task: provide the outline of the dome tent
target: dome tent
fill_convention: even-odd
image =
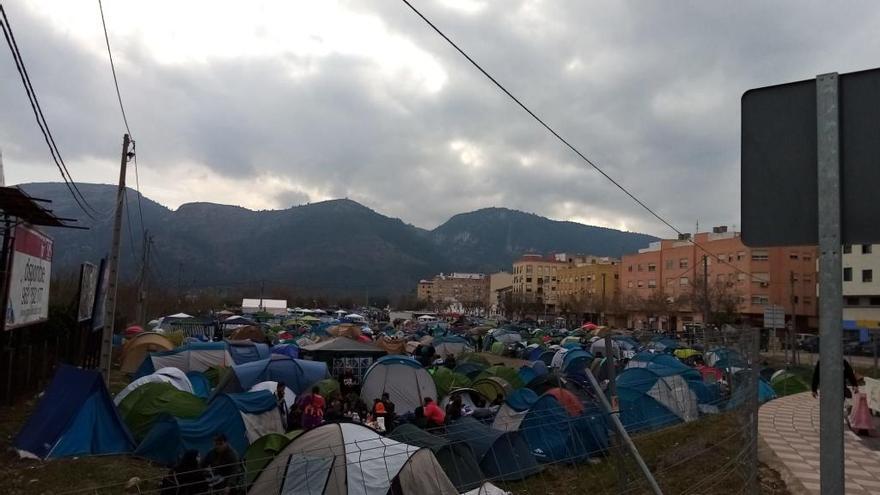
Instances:
[[[373,400],[381,397],[383,393],[388,393],[391,401],[395,404],[396,413],[400,415],[413,411],[423,403],[424,398],[429,397],[438,401],[436,386],[432,377],[415,359],[402,356],[386,356],[377,360],[366,372],[361,387],[360,396],[368,404],[372,404]]]
[[[542,395],[530,408],[523,418],[518,429],[529,446],[531,452],[539,462],[559,462],[578,463],[603,452],[608,448],[608,427],[604,416],[595,409],[585,412],[583,406],[571,392],[558,387]]]
[[[152,427],[157,418],[163,414],[168,414],[176,418],[187,419],[195,418],[202,414],[206,408],[206,401],[192,394],[175,388],[172,384],[164,382],[151,382],[138,388],[124,398],[118,405],[119,413],[129,428],[135,440],[139,441],[143,439]]]
[[[431,374],[436,386],[438,396],[442,397],[446,395],[451,391],[458,388],[465,388],[471,386],[471,380],[466,376],[441,366],[434,369]]]
[[[493,376],[483,377],[476,380],[472,383],[472,388],[476,390],[491,401],[500,396],[506,397],[513,389],[507,381],[501,378]]]
[[[495,430],[471,417],[464,417],[447,425],[447,438],[455,442],[463,442],[470,446],[480,464],[480,468],[485,476],[493,480],[504,481],[520,480],[537,473],[541,470],[535,459],[529,451],[528,445],[517,431],[507,432]]]
[[[173,343],[164,336],[155,332],[143,332],[126,341],[121,352],[121,360],[120,369],[123,373],[128,374],[135,373],[143,362],[145,357],[151,352],[164,351],[171,351],[174,347]]]
[[[243,458],[247,485],[249,488],[253,482],[278,453],[282,450],[294,439],[304,432],[301,430],[296,430],[285,434],[272,433],[262,436],[250,445],[247,449]]]
[[[149,383],[168,383],[178,390],[190,393],[195,393],[189,378],[184,372],[176,368],[167,367],[158,370],[151,374],[135,380],[128,385],[114,397],[114,402],[117,406],[131,393],[140,387]]]
[[[528,388],[523,388],[515,391],[506,398],[505,402],[499,409],[493,420],[492,428],[501,431],[515,431],[519,430],[521,422],[532,406],[539,398],[535,392]]]
[[[471,352],[473,349],[467,340],[458,336],[444,336],[440,337],[437,337],[433,342],[437,356],[444,356],[449,355],[458,356],[466,352]]]
[[[234,361],[229,353],[225,342],[192,342],[169,351],[159,352],[152,352],[144,358],[135,375],[138,378],[152,373],[156,370],[166,367],[173,367],[185,372],[196,371],[205,371],[211,368],[226,367],[234,365]]]
[[[324,425],[305,432],[292,441],[266,466],[255,480],[249,493],[253,495],[263,495],[283,493],[301,493],[333,495],[386,495],[398,483],[402,493],[413,493],[451,495],[458,493],[430,449],[406,444],[384,437],[364,426],[348,423]]]
[[[431,449],[440,465],[453,484],[458,490],[463,492],[480,486],[483,477],[478,463],[471,448],[467,444],[459,442],[451,442],[445,438],[434,435],[411,424],[407,423],[396,427],[393,432],[389,434],[389,438],[407,444]]]
[[[679,374],[669,372],[667,368],[644,367],[625,369],[617,378],[617,384],[620,407],[620,421],[629,432],[657,429],[676,423],[694,421],[698,416],[698,399],[685,378]]]
[[[230,340],[226,341],[228,350],[235,364],[242,364],[268,358],[270,353],[269,346],[262,341],[242,340]]]
[[[327,365],[323,362],[294,359],[278,354],[272,354],[268,359],[232,366],[232,372],[227,374],[217,387],[218,391],[229,393],[242,392],[248,390],[259,382],[270,381],[282,382],[296,394],[302,394],[319,381],[328,377]]]

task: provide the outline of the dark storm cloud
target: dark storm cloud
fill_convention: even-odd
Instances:
[[[391,32],[411,40],[440,63],[448,78],[439,93],[426,93],[411,81],[388,79],[374,60],[348,55],[228,58],[187,65],[157,64],[146,47],[135,43],[118,46],[130,62],[119,74],[143,166],[160,172],[171,181],[181,163],[202,163],[225,177],[247,184],[255,175],[268,174],[287,180],[295,188],[277,193],[275,201],[280,208],[315,199],[313,191],[329,197],[351,197],[381,212],[430,228],[455,213],[487,206],[505,206],[560,218],[591,218],[608,224],[663,235],[671,233],[529,119],[400,2],[357,2],[347,4],[360,13],[379,16]],[[880,9],[871,3],[850,4],[846,11],[820,2],[739,2],[730,5],[704,2],[491,2],[473,15],[425,1],[415,3],[499,79],[621,183],[686,231],[694,224],[739,223],[739,97],[751,87],[811,77],[832,70],[844,72],[873,66],[880,42],[874,34]],[[14,20],[19,40],[56,136],[73,169],[78,161],[118,154],[119,119],[106,60],[80,46],[20,8]],[[8,57],[0,61],[0,95],[4,108],[0,129],[1,144],[21,160],[42,164],[47,155]],[[224,202],[229,198],[191,198]]]

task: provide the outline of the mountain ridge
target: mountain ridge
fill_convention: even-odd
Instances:
[[[637,250],[657,238],[648,235],[545,218],[533,213],[501,207],[489,207],[454,215],[434,229],[424,229],[383,214],[346,197],[274,210],[253,210],[241,206],[202,201],[183,204],[173,210],[142,195],[141,203],[145,226],[153,237],[154,265],[166,274],[161,283],[186,287],[210,287],[246,281],[271,280],[305,291],[372,292],[392,295],[412,292],[416,281],[439,272],[510,270],[512,261],[525,252],[574,252],[616,257]],[[80,220],[91,230],[47,229],[56,240],[54,273],[74,273],[82,261],[97,262],[107,251],[113,219],[101,217],[98,221]],[[128,190],[127,203],[131,215],[123,215],[121,276],[132,280],[138,268],[141,246],[137,192]],[[18,186],[31,195],[53,201],[51,208],[61,217],[83,218],[63,183],[29,183]],[[115,203],[115,185],[77,184],[88,200],[98,210],[109,211]]]

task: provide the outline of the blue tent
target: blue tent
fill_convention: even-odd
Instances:
[[[671,354],[645,351],[636,354],[630,361],[627,367],[638,367],[647,366],[647,363],[651,363],[654,365],[667,367],[675,369],[685,370],[690,368]]]
[[[232,368],[232,373],[227,374],[223,382],[217,387],[220,391],[230,393],[246,391],[258,383],[265,381],[284,382],[285,386],[298,395],[304,392],[321,380],[329,377],[327,366],[325,362],[293,359],[277,354],[272,354],[270,358],[234,366]]]
[[[520,425],[519,431],[528,444],[532,453],[539,462],[552,463],[560,462],[573,463],[583,462],[592,456],[596,456],[607,450],[609,437],[606,417],[595,408],[591,408],[573,417],[560,403],[556,397],[550,394],[543,394],[531,407]]]
[[[533,361],[539,360],[542,353],[546,351],[546,348],[539,346],[530,349],[525,357],[526,360]]]
[[[43,459],[76,456],[129,453],[136,445],[116,409],[99,372],[92,370],[82,370],[62,363],[36,409],[22,428],[14,441],[15,448],[23,453]]]
[[[562,370],[566,373],[570,373],[582,371],[588,366],[589,366],[593,359],[593,355],[588,352],[581,349],[575,349],[568,352],[564,355]]]
[[[232,448],[243,458],[249,444],[246,426],[242,415],[257,415],[269,412],[277,414],[275,396],[269,391],[258,391],[238,394],[219,394],[212,399],[207,408],[197,419],[179,419],[167,414],[160,416],[136,450],[136,454],[166,465],[174,465],[185,450],[196,449],[204,457],[213,446],[213,438],[218,434],[222,433],[226,435]],[[281,425],[279,415],[278,420],[279,429]]]
[[[524,387],[516,390],[507,397],[505,401],[509,407],[518,412],[525,411],[531,408],[533,404],[537,401],[539,397],[533,390]]]
[[[642,367],[647,368],[663,376],[680,375],[685,379],[690,389],[696,394],[699,404],[717,405],[720,393],[720,387],[716,384],[710,385],[705,383],[699,371],[688,366],[672,355],[646,352],[642,352],[636,355],[626,368],[630,369]]]
[[[271,354],[278,354],[286,356],[295,359],[299,358],[300,352],[299,347],[294,344],[286,344],[280,344],[276,345],[271,348]]]
[[[532,367],[526,365],[522,365],[519,370],[517,374],[524,385],[526,385],[538,376],[536,372]]]
[[[194,371],[186,372],[186,376],[188,377],[193,388],[193,394],[198,397],[206,399],[210,396],[211,388],[212,388],[209,380],[202,372]]]
[[[529,451],[528,445],[517,431],[508,432],[495,430],[471,417],[467,416],[448,424],[446,438],[453,442],[463,442],[470,446],[479,462],[482,471],[486,478],[499,481],[520,480],[537,473],[542,469]]]
[[[553,350],[546,350],[541,354],[539,359],[543,362],[548,366],[552,363],[552,360],[555,355],[557,351]]]
[[[580,342],[570,342],[562,344],[562,347],[569,350],[577,349],[581,349],[583,348]]]
[[[227,341],[229,352],[236,365],[243,364],[268,358],[269,356],[269,345],[262,343],[257,343],[249,341]]]
[[[698,419],[698,398],[685,374],[679,373],[669,368],[660,366],[628,368],[617,376],[617,386],[620,409],[619,419],[629,432],[657,429],[682,422]]]

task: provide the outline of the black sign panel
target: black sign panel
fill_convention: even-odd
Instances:
[[[742,96],[741,210],[743,243],[750,246],[818,245],[817,139],[816,88],[815,79],[793,83],[750,90]],[[844,244],[880,243],[880,68],[841,75],[839,79],[841,190],[841,233]]]

